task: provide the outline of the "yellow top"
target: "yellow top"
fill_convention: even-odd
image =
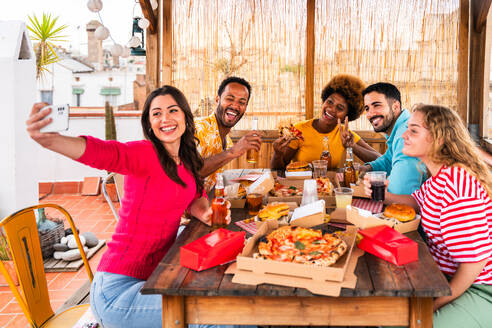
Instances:
[[[207,158],[220,153],[224,151],[218,128],[218,124],[216,120],[215,113],[214,113],[206,117],[199,118],[195,120],[196,136],[199,141],[197,147],[203,159]],[[223,166],[216,171],[205,178],[204,184],[206,192],[208,192],[212,189],[216,182],[216,174],[224,171]],[[233,145],[232,139],[226,134],[226,145],[225,149],[230,149]]]
[[[300,161],[311,162],[319,159],[323,150],[323,137],[328,136],[329,138],[329,148],[331,156],[331,168],[338,168],[343,167],[344,163],[340,163],[344,157],[345,148],[342,144],[338,125],[330,132],[325,134],[317,132],[312,125],[314,119],[303,121],[294,124],[295,127],[301,131],[304,139],[304,141],[300,140],[292,140],[289,145],[290,148],[298,150],[293,160],[296,161]],[[361,139],[356,133],[350,131],[354,136],[355,144]]]

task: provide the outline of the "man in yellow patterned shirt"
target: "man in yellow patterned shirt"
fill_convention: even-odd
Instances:
[[[253,149],[260,150],[261,142],[261,138],[256,131],[251,131],[244,136],[234,145],[228,134],[233,126],[235,126],[245,113],[249,100],[251,92],[251,85],[245,80],[238,77],[228,77],[220,84],[216,98],[217,107],[214,113],[207,117],[195,119],[196,135],[198,139],[198,150],[201,154],[204,160],[204,165],[200,173],[205,179],[205,187],[207,192],[210,192],[215,185],[217,172],[223,172],[223,166],[234,159],[239,157],[245,153],[249,149]]]

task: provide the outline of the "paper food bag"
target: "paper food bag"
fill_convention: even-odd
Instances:
[[[180,248],[180,264],[185,267],[198,271],[200,271],[229,262],[235,259],[237,255],[241,252],[244,246],[245,236],[245,232],[235,232],[224,229],[218,229]]]
[[[385,225],[382,225],[358,231],[363,237],[358,246],[359,248],[394,264],[401,265],[409,263],[418,260],[418,244],[414,241],[391,228]]]

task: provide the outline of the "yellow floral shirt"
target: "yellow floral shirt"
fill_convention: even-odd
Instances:
[[[203,159],[207,158],[220,153],[224,151],[218,128],[218,124],[216,120],[215,113],[209,115],[211,116],[199,118],[195,120],[196,136],[199,140],[197,147]],[[204,183],[206,192],[208,192],[215,186],[217,173],[225,171],[222,167],[215,172],[206,177]],[[230,149],[233,145],[232,139],[226,134],[226,149]]]

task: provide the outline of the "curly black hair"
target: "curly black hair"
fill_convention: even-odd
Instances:
[[[167,176],[175,182],[183,186],[186,186],[185,182],[178,176],[176,164],[160,140],[154,135],[149,118],[150,107],[152,100],[158,96],[169,95],[173,97],[177,104],[183,111],[185,115],[186,127],[185,131],[181,137],[181,142],[179,150],[179,156],[187,169],[193,173],[197,190],[197,194],[201,195],[203,191],[204,185],[203,178],[198,174],[203,165],[203,160],[197,149],[195,134],[195,126],[192,112],[188,103],[183,93],[178,89],[172,86],[165,85],[152,91],[148,96],[144,105],[144,109],[141,116],[141,123],[144,136],[146,139],[151,141],[157,153],[161,165]]]
[[[237,83],[241,84],[247,88],[248,92],[248,97],[247,101],[249,102],[249,101],[251,94],[251,86],[248,81],[244,79],[239,77],[232,76],[223,80],[220,85],[218,89],[218,96],[220,97],[222,94],[226,86],[230,83]]]
[[[355,120],[362,114],[364,105],[362,91],[367,86],[362,80],[355,76],[347,74],[338,74],[333,77],[325,86],[322,91],[321,96],[322,102],[324,103],[328,97],[334,93],[338,93],[344,97],[348,105],[348,110],[347,114],[349,122]]]

